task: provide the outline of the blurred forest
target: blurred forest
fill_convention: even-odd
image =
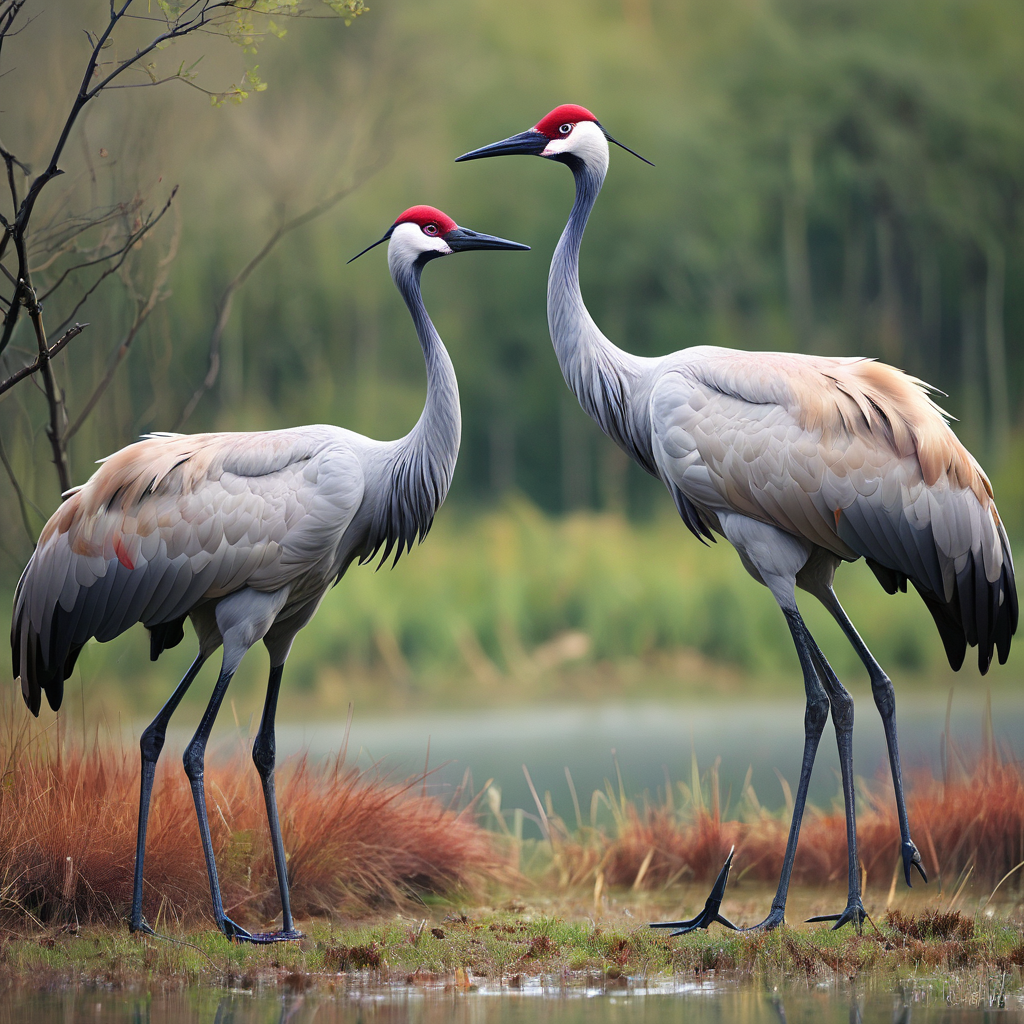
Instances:
[[[111,208],[111,230],[128,231],[179,187],[169,212],[79,310],[48,310],[55,323],[70,315],[91,325],[57,360],[74,424],[150,295],[156,297],[109,389],[69,441],[72,478],[81,483],[99,458],[150,430],[250,429],[326,420],[381,438],[405,433],[423,405],[423,360],[407,313],[388,276],[382,248],[348,267],[346,259],[380,236],[402,209],[420,201],[439,206],[463,225],[530,243],[535,251],[522,258],[467,256],[433,265],[424,276],[427,305],[453,357],[462,392],[465,438],[447,514],[465,517],[520,495],[548,513],[594,510],[645,521],[670,508],[659,488],[599,434],[565,388],[548,341],[544,300],[548,260],[571,204],[571,176],[543,160],[502,160],[455,166],[455,155],[529,127],[558,102],[590,106],[611,132],[657,164],[651,169],[618,149],[582,249],[583,294],[604,333],[631,352],[654,355],[692,344],[877,356],[940,387],[959,434],[990,472],[1011,536],[1024,537],[1024,6],[1007,0],[571,0],[498,4],[485,0],[376,0],[358,21],[296,21],[252,55],[216,39],[190,38],[160,54],[158,67],[197,64],[197,82],[221,90],[250,71],[269,86],[239,104],[216,105],[182,82],[104,94],[81,120],[41,217]],[[81,29],[102,23],[107,6],[99,0],[53,0],[4,50],[2,142],[34,167],[45,162],[88,53]],[[24,528],[11,480],[0,474],[0,581],[12,588],[37,532],[60,498],[45,436],[46,404],[30,383],[0,397],[0,439],[31,508]],[[280,227],[342,193],[337,205],[287,233],[224,302],[225,291]],[[24,321],[1,359],[4,377],[33,357],[35,341]],[[84,238],[36,274],[51,284],[99,240]],[[224,312],[216,372],[204,387],[218,314]],[[76,270],[83,291],[97,274]]]

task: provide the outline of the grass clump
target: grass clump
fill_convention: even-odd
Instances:
[[[564,890],[587,886],[656,891],[683,880],[713,881],[732,846],[736,848],[733,877],[773,884],[780,875],[788,836],[791,807],[781,816],[763,809],[748,779],[736,807],[721,806],[716,765],[701,777],[694,762],[691,783],[670,786],[659,803],[628,799],[620,784],[592,794],[590,823],[571,828],[535,795],[547,858],[547,882]],[[1009,891],[1020,891],[1024,874],[1019,870],[1024,859],[1024,763],[1002,753],[989,741],[973,757],[960,750],[948,736],[944,737],[945,765],[941,779],[920,771],[908,779],[907,811],[930,879],[940,884],[967,881],[991,887],[1004,883]],[[857,823],[858,851],[866,885],[892,887],[901,873],[899,827],[889,778],[862,787]],[[841,806],[828,814],[811,807],[802,827],[793,873],[796,884],[819,885],[841,882],[848,872],[845,817]],[[499,827],[504,821],[492,805]]]
[[[124,920],[130,905],[138,804],[139,754],[97,742],[89,749],[61,741],[55,730],[40,731],[8,707],[0,710],[0,757],[5,765],[0,795],[0,926],[12,928],[53,923],[73,927],[82,923]],[[294,912],[303,917],[407,904],[409,897],[475,891],[508,873],[490,835],[476,824],[471,808],[459,812],[421,794],[416,780],[400,784],[374,772],[345,767],[344,754],[318,768],[298,758],[279,771],[278,794]],[[206,780],[210,824],[226,911],[239,922],[260,927],[280,913],[279,896],[261,789],[250,759],[241,752],[233,759],[207,766]],[[156,926],[185,925],[208,919],[210,898],[190,788],[176,758],[166,757],[158,772],[148,832],[144,913]]]

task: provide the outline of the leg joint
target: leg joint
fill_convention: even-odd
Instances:
[[[143,760],[155,763],[158,759],[165,741],[165,734],[163,729],[151,724],[142,734],[140,741],[140,749]]]
[[[848,691],[843,688],[830,695],[833,720],[837,728],[848,730],[853,729],[854,713],[854,702]]]
[[[202,780],[204,776],[204,751],[194,744],[190,744],[186,749],[183,755],[183,765],[186,776],[193,782]]]
[[[886,674],[882,673],[876,677],[873,673],[871,680],[873,697],[877,708],[884,718],[895,715],[895,691],[892,683]]]
[[[826,696],[822,695],[809,697],[805,709],[805,730],[813,730],[820,733],[823,729],[828,717],[829,707],[829,702]]]
[[[276,752],[275,745],[272,739],[266,743],[263,737],[259,736],[254,745],[252,752],[253,761],[258,772],[262,778],[266,778],[274,772],[276,761]]]

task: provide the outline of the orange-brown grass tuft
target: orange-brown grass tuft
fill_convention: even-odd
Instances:
[[[88,751],[19,724],[9,708],[0,710],[0,750],[4,767],[0,796],[0,918],[10,925],[29,919],[63,922],[124,919],[130,906],[139,789],[139,754],[96,742]],[[419,781],[398,785],[377,774],[346,767],[341,759],[319,769],[301,759],[286,763],[278,773],[278,799],[291,884],[292,907],[297,916],[359,911],[375,905],[399,903],[413,894],[472,890],[507,872],[490,836],[473,821],[472,807],[460,814],[419,793]],[[252,762],[242,752],[227,762],[207,765],[206,788],[210,824],[226,911],[242,922],[259,925],[279,914],[280,904],[262,793]],[[147,841],[144,910],[147,920],[193,922],[209,914],[210,898],[191,793],[177,757],[162,758],[155,787]]]
[[[606,884],[651,889],[685,878],[709,881],[715,877],[730,847],[736,845],[735,868],[751,879],[775,883],[781,870],[788,833],[789,815],[783,820],[762,811],[751,791],[740,820],[722,821],[717,802],[717,779],[712,768],[708,797],[701,794],[698,781],[692,788],[680,785],[686,797],[683,809],[670,804],[637,806],[621,801],[613,809],[615,824],[611,834],[592,827],[573,837],[564,829],[556,850],[556,864],[563,880],[581,883],[603,871]],[[1024,860],[1024,764],[1001,756],[991,746],[972,762],[946,744],[960,767],[941,781],[922,774],[911,778],[907,802],[910,821],[929,875],[952,880],[971,870],[974,880],[992,887]],[[869,883],[889,886],[899,855],[899,830],[890,780],[879,780],[858,815],[858,852]],[[845,823],[843,812],[824,814],[811,808],[804,821],[794,868],[794,880],[807,884],[822,884],[845,878],[847,870]]]
[[[966,941],[972,939],[975,933],[975,923],[973,918],[969,918],[954,910],[944,912],[931,910],[919,915],[906,914],[898,910],[892,910],[887,913],[886,920],[891,928],[906,937],[916,939],[933,939]]]

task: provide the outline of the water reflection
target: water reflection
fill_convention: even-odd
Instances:
[[[496,988],[462,992],[451,989],[425,990],[411,986],[363,987],[340,981],[336,992],[300,993],[225,991],[202,989],[173,993],[113,994],[102,992],[8,995],[0,1006],[0,1022],[26,1024],[93,1022],[97,1024],[307,1024],[442,1024],[513,1024],[556,1021],[562,1024],[676,1024],[812,1024],[975,1024],[982,1021],[1024,1021],[1019,1004],[1003,1011],[983,986],[975,993],[960,992],[976,1005],[959,1007],[947,1005],[948,992],[923,989],[868,993],[826,985],[771,990],[749,985],[678,983],[622,988],[568,988],[557,979],[532,981],[517,991]]]

